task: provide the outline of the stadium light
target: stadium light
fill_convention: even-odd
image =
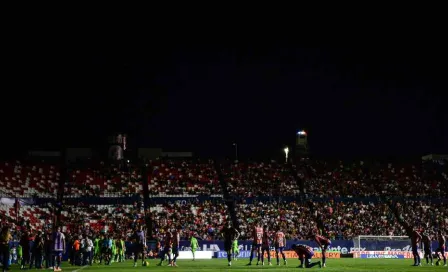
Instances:
[[[289,149],[290,148],[286,147],[284,149],[285,155],[285,159],[287,163],[288,161],[288,159]]]

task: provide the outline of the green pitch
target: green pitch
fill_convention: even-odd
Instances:
[[[217,271],[230,271],[234,272],[251,271],[312,271],[316,270],[329,271],[336,271],[340,272],[347,271],[387,271],[394,272],[423,271],[448,271],[447,267],[439,266],[428,266],[422,263],[422,267],[412,267],[413,259],[404,260],[400,259],[331,259],[327,260],[327,268],[321,268],[316,267],[308,269],[297,268],[299,261],[290,259],[287,265],[257,266],[255,261],[252,266],[247,267],[248,259],[240,259],[237,261],[232,261],[232,266],[228,268],[226,259],[214,259],[210,260],[198,260],[194,261],[188,260],[178,260],[178,267],[172,267],[164,266],[160,267],[156,266],[157,260],[149,260],[149,267],[142,267],[140,261],[138,267],[134,268],[132,260],[124,263],[114,263],[109,266],[95,264],[91,267],[83,267],[71,266],[64,262],[62,266],[63,272],[116,272],[147,271],[196,271],[200,272]],[[11,265],[11,271],[17,272],[21,271],[17,265]]]

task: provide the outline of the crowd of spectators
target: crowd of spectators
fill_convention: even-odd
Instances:
[[[366,203],[360,202],[355,202],[329,201],[324,203],[312,203],[318,219],[322,221],[324,232],[333,240],[352,239],[357,236],[362,235],[389,236],[396,236],[405,235],[404,229],[395,217],[393,212],[386,203],[378,203],[370,202]]]
[[[148,168],[148,183],[149,191],[152,196],[166,196],[223,195],[212,161],[190,160],[169,160],[165,159],[151,161],[143,167]],[[142,175],[141,167],[131,164],[108,164],[101,162],[95,165],[83,166],[70,166],[67,170],[67,180],[64,184],[64,197],[73,197],[89,196],[94,197],[113,197],[141,195],[143,190]],[[7,162],[0,163],[0,196],[11,197],[35,197],[56,198],[58,191],[61,173],[57,166],[47,163],[29,163],[25,164],[19,161]]]
[[[433,230],[448,228],[448,211],[442,203],[432,199],[448,198],[448,163],[442,160],[403,164],[376,164],[360,162],[354,163],[304,160],[295,165],[274,162],[248,163],[236,162],[227,167],[221,166],[221,170],[231,197],[238,199],[234,208],[243,239],[248,237],[248,230],[252,222],[259,221],[273,229],[279,227],[286,233],[288,239],[304,239],[310,231],[321,229],[333,239],[350,239],[359,235],[404,235],[404,231],[394,214],[398,210],[399,219]],[[153,220],[155,236],[164,234],[166,224],[183,226],[185,235],[194,235],[205,240],[221,239],[220,230],[229,214],[227,206],[222,199],[223,193],[213,161],[164,159],[151,161],[139,167],[147,167],[150,198],[165,197],[180,197],[185,200],[168,201],[164,204],[153,204],[147,215]],[[93,167],[75,167],[67,170],[67,181],[64,187],[64,198],[85,196],[106,197],[142,195],[142,169],[132,164],[117,165],[101,163]],[[145,215],[141,203],[137,202],[132,205],[87,205],[79,202],[77,206],[63,205],[61,218],[65,223],[67,231],[97,232],[103,229],[112,229],[124,233],[144,219]],[[31,197],[56,198],[61,175],[56,165],[41,163],[26,164],[19,161],[0,163],[0,196],[12,198]],[[0,214],[2,222],[11,222],[15,227],[37,230],[51,226],[55,217],[54,207],[50,204],[15,206],[0,203]],[[212,196],[214,200],[200,201],[195,196]],[[401,198],[393,201],[392,210],[384,201],[397,197]],[[260,200],[262,196],[278,200],[274,201]],[[245,198],[254,198],[253,204],[246,203]],[[319,201],[302,202],[302,198]]]
[[[112,164],[106,164],[102,162],[94,167],[73,168],[67,171],[69,176],[67,184],[64,187],[64,193],[65,197],[78,197],[82,196],[105,197],[113,197],[139,195],[142,191],[142,185],[141,181],[142,177],[140,169],[136,166],[129,164],[120,165]]]
[[[149,178],[149,190],[151,195],[156,196],[171,196],[175,195],[180,196],[203,195],[222,195],[222,191],[213,162],[209,160],[205,161],[197,160],[176,160],[159,160],[151,161],[150,164],[152,171]]]
[[[180,226],[183,230],[182,234],[183,238],[187,238],[190,234],[202,240],[217,240],[222,239],[220,231],[224,225],[229,215],[227,207],[222,199],[211,200],[200,202],[192,197],[191,199],[154,205],[151,209],[151,214],[154,224],[154,230],[156,234],[163,235],[168,225],[174,228]]]
[[[422,201],[424,200],[411,200],[403,199],[394,203],[397,214],[402,218],[399,218],[403,220],[414,226],[418,227],[435,235],[438,229],[448,230],[448,212],[447,203],[434,202],[430,200]]]
[[[317,161],[308,160],[298,165],[298,175],[304,184],[304,193],[310,196],[325,197],[345,197],[349,198],[356,197],[374,197],[379,196],[386,197],[448,197],[448,164],[444,161],[429,161],[422,163],[415,163],[415,162],[403,164],[393,163],[382,164],[374,163],[366,163],[362,161],[349,163],[340,161],[339,162]]]
[[[227,182],[227,189],[231,195],[243,197],[274,196],[295,196],[301,194],[296,180],[294,177],[290,167],[282,163],[272,161],[268,163],[260,162],[259,164],[255,162],[247,163],[236,162],[229,167],[223,167],[222,170]]]

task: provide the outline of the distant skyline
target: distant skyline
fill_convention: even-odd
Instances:
[[[73,54],[60,52],[43,56],[31,54],[11,63],[10,80],[17,83],[10,92],[12,97],[2,109],[7,129],[2,136],[4,149],[35,147],[86,146],[93,147],[106,139],[109,133],[115,131],[128,132],[132,144],[144,147],[161,147],[172,150],[190,151],[207,156],[234,156],[233,142],[238,142],[239,156],[246,157],[272,153],[294,143],[296,130],[305,129],[309,134],[310,145],[314,153],[327,156],[397,155],[433,153],[448,153],[448,110],[446,65],[439,66],[446,58],[446,52],[421,50],[361,49],[300,49],[288,44],[281,44],[271,47],[225,48],[221,46],[175,47],[161,48],[152,52],[105,50],[97,52],[89,49]]]

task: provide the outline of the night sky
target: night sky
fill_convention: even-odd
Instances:
[[[35,49],[25,51],[12,57],[6,73],[11,91],[3,93],[3,148],[10,151],[39,147],[58,148],[62,146],[81,147],[97,147],[113,131],[128,132],[132,146],[159,147],[173,151],[192,151],[202,156],[232,156],[233,150],[232,143],[237,141],[241,157],[270,156],[281,151],[284,145],[293,145],[296,130],[301,129],[308,131],[310,144],[313,153],[324,156],[382,156],[421,155],[425,153],[448,153],[448,114],[446,52],[436,49],[400,47],[386,48],[304,49],[280,42],[272,45],[249,45],[227,46],[214,44],[204,45],[163,44],[145,49],[119,46],[103,47],[89,46]]]

